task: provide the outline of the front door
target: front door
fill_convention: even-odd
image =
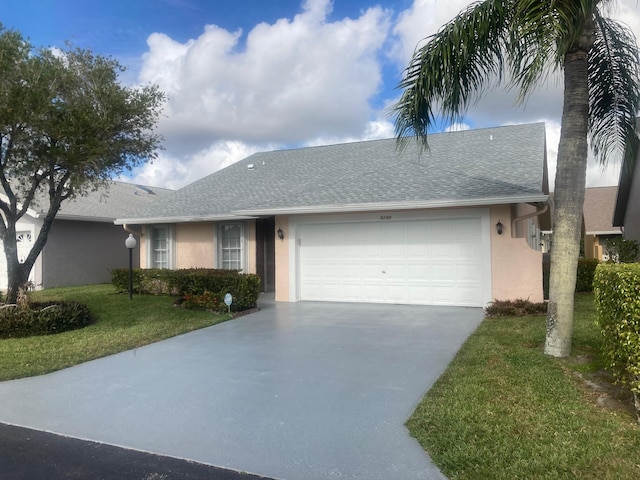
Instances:
[[[261,279],[261,292],[275,292],[275,217],[261,218],[256,220],[256,265],[257,273]]]

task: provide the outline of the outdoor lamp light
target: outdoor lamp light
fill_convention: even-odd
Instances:
[[[129,300],[133,299],[132,298],[132,277],[133,277],[132,273],[133,267],[132,256],[133,250],[136,246],[137,243],[133,235],[134,234],[129,234],[125,241],[125,245],[129,252]]]
[[[283,240],[284,238],[284,233],[282,229],[280,227],[277,231],[277,235],[279,239]]]
[[[503,231],[503,225],[499,220],[498,223],[496,225],[496,230],[498,235],[502,235]]]

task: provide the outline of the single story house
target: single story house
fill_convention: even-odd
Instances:
[[[606,241],[615,238],[622,238],[622,228],[613,226],[613,216],[618,189],[617,185],[606,187],[594,187],[585,189],[585,198],[583,208],[584,230],[584,252],[585,258],[594,258],[601,261],[608,260],[608,253],[606,249]]]
[[[171,190],[153,188],[121,182],[111,182],[108,187],[100,189],[85,196],[63,202],[50,231],[46,245],[38,258],[30,275],[30,279],[37,289],[111,282],[110,269],[128,266],[128,251],[123,243],[128,235],[120,226],[114,225],[114,220],[119,217],[133,214],[146,205]],[[46,201],[42,200],[17,223],[18,257],[26,257],[39,233],[46,210]],[[0,258],[0,290],[5,291],[8,283],[7,276],[6,259],[2,251]],[[135,262],[139,266],[139,255],[135,254]]]
[[[613,225],[618,227],[622,227],[624,239],[640,241],[640,168],[638,165],[640,157],[640,149],[635,158],[627,156],[621,168],[618,192],[616,200]]]
[[[543,299],[540,230],[549,228],[545,125],[537,123],[429,135],[429,149],[423,150],[412,140],[401,150],[394,139],[379,140],[257,153],[155,201],[135,215],[118,217],[115,223],[138,233],[141,247],[140,266],[176,269],[198,267],[234,269],[261,275],[265,292],[275,292],[276,301],[323,301],[476,306],[483,306],[494,299],[528,298],[536,302]]]

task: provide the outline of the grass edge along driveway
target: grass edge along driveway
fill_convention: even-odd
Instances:
[[[52,335],[0,340],[0,381],[45,374],[105,356],[136,348],[184,333],[216,324],[229,319],[229,315],[218,315],[208,312],[178,308],[173,306],[174,299],[166,296],[136,295],[130,301],[127,294],[118,294],[111,284],[78,287],[60,288],[32,293],[33,300],[61,299],[78,301],[88,306],[95,320],[92,324],[84,328]]]
[[[612,408],[605,408],[596,402],[597,396],[584,380],[591,379],[610,384],[603,376],[599,354],[600,334],[595,323],[596,313],[592,294],[577,294],[576,302],[573,356],[566,359],[554,359],[543,354],[546,319],[541,316],[514,318],[487,318],[463,346],[447,370],[427,393],[407,423],[409,429],[442,472],[451,479],[640,479],[640,427],[625,406],[630,399],[622,394]]]

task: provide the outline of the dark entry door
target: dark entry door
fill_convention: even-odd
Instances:
[[[261,279],[261,291],[266,292],[275,292],[275,217],[269,218],[261,218],[256,220],[256,259],[257,273]]]

